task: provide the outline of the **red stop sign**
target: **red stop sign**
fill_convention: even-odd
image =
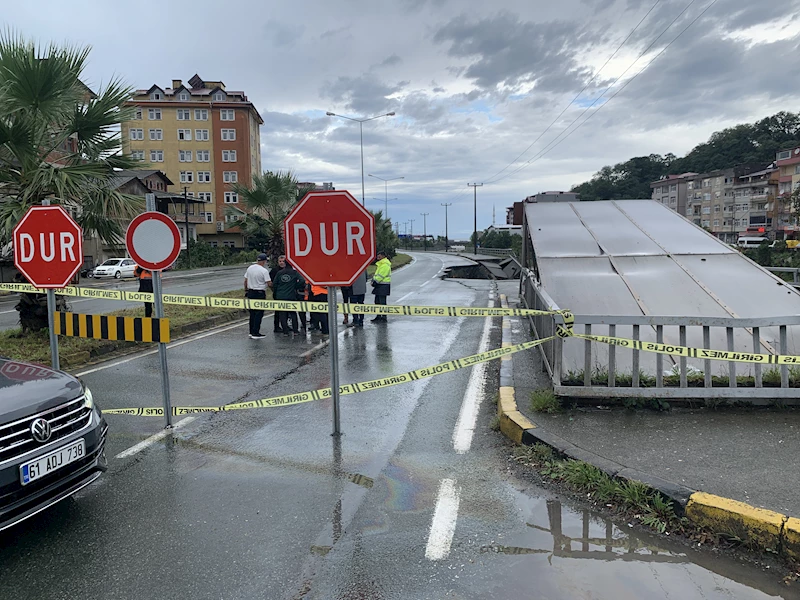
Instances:
[[[43,288],[63,288],[68,284],[83,263],[82,243],[83,239],[82,228],[59,206],[34,206],[29,209],[13,230],[14,262],[17,269],[35,286]]]
[[[329,191],[325,192],[310,192],[291,210],[284,223],[287,258],[307,280],[314,284],[326,286],[349,286],[376,257],[374,217],[348,191]]]

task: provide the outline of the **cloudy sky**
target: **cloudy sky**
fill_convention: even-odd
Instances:
[[[294,171],[300,181],[331,182],[361,198],[359,124],[326,115],[326,111],[363,118],[395,111],[397,115],[363,123],[364,172],[387,179],[405,177],[388,183],[388,215],[403,228],[421,233],[426,212],[428,233],[444,235],[444,203],[449,203],[450,237],[468,236],[472,229],[473,195],[467,183],[478,182],[478,229],[504,221],[506,205],[543,190],[566,189],[589,178],[600,167],[650,152],[683,154],[719,128],[764,117],[780,110],[799,111],[800,0],[495,0],[331,0],[225,0],[140,0],[136,3],[37,0],[4,6],[4,23],[29,38],[93,46],[86,82],[95,88],[117,75],[132,87],[169,86],[172,78],[187,80],[195,73],[208,80],[223,80],[229,89],[244,90],[264,118],[261,134],[263,169]],[[384,209],[384,182],[366,176],[367,207]]]

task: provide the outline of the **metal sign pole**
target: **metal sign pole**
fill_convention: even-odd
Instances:
[[[49,337],[51,356],[51,362],[53,369],[60,370],[60,366],[57,335],[55,333],[55,317],[56,301],[54,289],[47,289],[47,303],[48,319]]]
[[[171,405],[168,370],[167,359],[167,349],[165,343],[159,342],[158,346],[159,352],[163,399],[165,418],[165,427],[170,428],[172,424]],[[161,271],[153,271],[152,275],[154,294],[155,318],[164,318],[164,314],[162,298]]]
[[[336,287],[328,287],[328,319],[331,362],[331,386],[333,397],[333,435],[337,436],[341,435],[340,424],[340,406],[339,383],[338,354],[338,329],[337,308]]]

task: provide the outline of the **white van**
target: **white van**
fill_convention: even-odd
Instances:
[[[765,241],[769,241],[768,238],[760,237],[739,237],[737,243],[737,247],[742,248],[757,248]]]

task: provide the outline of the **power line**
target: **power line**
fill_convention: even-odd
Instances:
[[[565,113],[578,99],[616,55],[620,52],[623,47],[662,0],[657,0],[653,5],[613,53],[571,101],[555,118],[536,138],[533,142],[510,163],[500,171],[488,178],[487,183],[491,183],[494,178],[506,171],[510,167],[515,163],[535,145],[558,121]]]
[[[712,0],[700,14],[696,17],[652,59],[638,72],[627,81],[600,106],[575,128],[570,131],[569,130],[576,122],[602,99],[602,95],[599,97],[577,117],[555,138],[541,151],[535,156],[507,175],[497,181],[510,177],[543,157],[563,142],[620,93],[642,73],[656,60],[678,39],[708,11],[718,0]],[[668,29],[684,14],[695,0],[692,0],[688,6],[673,20],[667,28]],[[632,65],[639,61],[640,56]]]

